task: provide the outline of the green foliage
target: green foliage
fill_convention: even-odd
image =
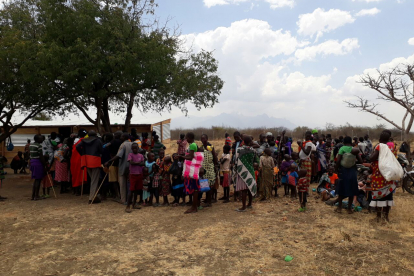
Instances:
[[[42,25],[38,22],[35,16],[36,12],[36,1],[26,1],[19,0],[11,2],[5,2],[3,7],[0,11],[0,121],[2,124],[2,132],[0,136],[0,142],[4,140],[13,133],[28,120],[32,118],[43,110],[56,111],[64,102],[51,93],[43,75],[43,71],[38,69],[41,67],[41,61],[38,57],[44,46],[40,42],[44,29]],[[19,121],[15,118],[19,114]]]
[[[186,113],[186,104],[192,102],[197,108],[214,106],[224,83],[216,74],[219,65],[210,52],[194,54],[182,50],[180,37],[173,34],[166,28],[158,28],[155,23],[142,19],[148,14],[154,14],[155,1],[134,1],[108,0],[103,2],[88,0],[59,1],[51,0],[39,0],[39,20],[46,30],[43,38],[44,50],[41,54],[49,81],[62,97],[66,98],[100,129],[109,130],[110,121],[109,112],[126,113],[126,125],[130,123],[134,106],[143,112],[152,111],[162,112],[176,106]],[[92,116],[88,110],[92,107],[96,110],[96,117]]]

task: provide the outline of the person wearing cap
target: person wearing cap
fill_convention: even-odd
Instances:
[[[268,144],[269,142],[274,140],[274,137],[272,133],[271,132],[267,132],[266,134],[267,142]]]

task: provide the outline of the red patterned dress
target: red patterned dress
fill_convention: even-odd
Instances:
[[[371,207],[381,207],[394,206],[393,199],[393,193],[396,187],[395,181],[387,181],[381,173],[379,167],[378,160],[371,162],[372,174],[372,185],[371,183],[372,191],[372,200],[370,204]],[[387,145],[396,156],[395,145],[392,143],[388,143]],[[377,145],[374,150],[379,151],[381,146]]]

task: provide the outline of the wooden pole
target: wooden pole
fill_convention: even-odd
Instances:
[[[94,200],[99,192],[99,191],[101,188],[109,173],[109,171],[108,171],[105,176],[98,189],[97,189],[95,194],[90,204],[91,205],[93,204]],[[110,166],[112,166],[114,162],[115,161],[113,161]]]
[[[82,180],[81,191],[81,198],[83,196],[83,192],[84,182],[85,168],[83,168]]]
[[[49,171],[47,174],[50,182],[52,186],[51,185],[55,198],[57,198],[53,185],[54,184],[49,173]]]

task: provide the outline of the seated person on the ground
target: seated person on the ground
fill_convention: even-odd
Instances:
[[[366,189],[368,184],[369,186],[371,182],[371,176],[369,172],[368,171],[364,171],[362,181],[359,181],[358,184],[358,194],[356,199],[360,206],[364,208],[368,208],[369,204],[369,203]]]
[[[323,201],[325,201],[336,196],[335,191],[335,186],[337,179],[338,181],[338,176],[334,171],[333,167],[329,167],[327,173],[323,174],[321,178],[317,189],[320,194],[321,192],[322,200]]]

